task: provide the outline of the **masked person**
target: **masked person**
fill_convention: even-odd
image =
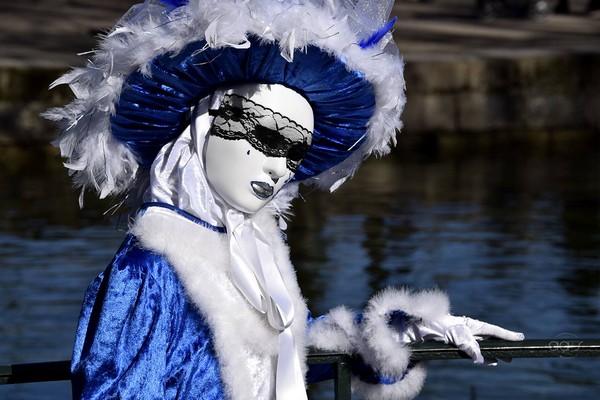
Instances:
[[[401,125],[400,116],[405,100],[402,62],[389,31],[395,21],[388,22],[392,1],[246,0],[151,0],[133,7],[105,37],[86,67],[73,69],[55,83],[69,83],[77,99],[67,106],[49,111],[46,116],[62,123],[64,130],[58,144],[78,186],[95,189],[101,197],[121,196],[131,203],[143,199],[124,242],[109,267],[90,284],[84,300],[72,360],[73,396],[78,399],[306,399],[305,383],[327,376],[327,371],[309,370],[305,362],[307,346],[343,352],[353,356],[353,389],[365,399],[410,399],[419,393],[425,377],[425,365],[410,362],[409,342],[435,340],[456,344],[477,362],[484,362],[475,339],[490,336],[519,341],[523,335],[481,322],[449,315],[449,301],[442,292],[387,289],[370,300],[363,313],[357,314],[341,306],[318,318],[311,318],[301,294],[281,231],[283,219],[301,183],[334,190],[352,175],[369,153],[387,154]]]

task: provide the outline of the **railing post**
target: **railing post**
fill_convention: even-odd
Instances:
[[[312,349],[309,353],[307,361],[309,365],[331,365],[333,371],[334,389],[334,400],[351,400],[351,374],[350,359],[348,355],[342,353],[322,351]]]
[[[336,378],[334,381],[334,392],[336,400],[351,400],[351,374],[350,365],[346,357],[339,357],[335,364],[336,370]]]

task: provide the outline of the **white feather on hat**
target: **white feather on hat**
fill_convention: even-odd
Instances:
[[[206,49],[225,48],[248,48],[250,36],[258,37],[262,43],[277,43],[282,58],[293,64],[294,57],[312,45],[343,62],[348,71],[359,74],[373,87],[375,98],[374,111],[368,122],[364,139],[347,159],[304,182],[333,190],[354,173],[364,158],[373,153],[380,155],[387,154],[395,143],[395,135],[402,125],[400,118],[405,102],[403,63],[387,25],[383,30],[394,0],[335,0],[188,0],[149,0],[133,7],[99,43],[99,47],[84,67],[73,69],[51,85],[69,84],[76,98],[64,107],[48,110],[44,116],[61,124],[62,134],[55,144],[59,147],[77,187],[95,189],[101,198],[112,195],[126,194],[140,184],[144,171],[132,146],[116,139],[111,132],[111,118],[118,112],[117,106],[128,76],[136,72],[151,78],[150,62],[163,54],[176,55],[191,43],[204,40]]]

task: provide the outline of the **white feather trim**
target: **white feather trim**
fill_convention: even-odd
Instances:
[[[390,144],[395,144],[395,134],[401,127],[400,115],[405,103],[403,65],[389,32],[374,48],[362,49],[358,44],[365,33],[379,27],[365,27],[365,32],[356,32],[356,19],[349,22],[348,15],[354,13],[343,6],[349,2],[296,1],[250,0],[191,0],[188,4],[168,13],[166,7],[153,1],[134,6],[102,41],[84,68],[77,68],[57,80],[53,85],[69,84],[77,98],[65,107],[52,109],[43,114],[47,118],[61,123],[63,133],[56,143],[73,175],[75,185],[83,190],[93,187],[102,197],[126,193],[134,187],[139,177],[137,160],[126,146],[113,138],[110,132],[109,120],[120,94],[125,77],[137,70],[147,74],[149,62],[157,56],[169,52],[176,53],[189,43],[207,38],[211,47],[246,46],[248,33],[280,43],[281,55],[287,59],[292,59],[295,52],[313,44],[344,61],[350,70],[359,71],[374,86],[376,97],[375,112],[369,123],[366,142],[347,160],[307,182],[327,189],[342,178],[351,176],[365,157],[372,153],[382,155],[390,152]]]
[[[352,390],[358,394],[363,400],[403,400],[415,398],[421,390],[426,377],[426,367],[425,363],[421,362],[413,366],[406,374],[402,380],[392,384],[369,384],[357,379],[352,379]]]
[[[376,318],[395,310],[400,310],[411,316],[427,320],[434,320],[446,315],[450,312],[450,305],[448,297],[443,291],[436,289],[426,290],[415,292],[407,288],[396,288],[390,287],[385,289],[371,298],[368,303],[365,312],[365,319]]]
[[[307,334],[308,345],[325,350],[337,351],[349,354],[355,354],[360,336],[360,332],[359,327],[356,323],[354,313],[343,306],[332,309],[324,318],[315,320],[310,325]]]
[[[257,396],[257,392],[267,379],[273,381],[278,345],[278,333],[271,328],[265,317],[252,308],[229,279],[229,253],[226,235],[200,226],[169,210],[160,208],[150,208],[134,224],[130,232],[136,236],[144,247],[163,255],[170,262],[182,283],[191,302],[198,307],[211,329],[224,383],[230,398],[236,400],[254,400],[258,398],[266,400],[270,397]],[[279,232],[273,218],[265,213],[258,213],[255,220],[271,241],[271,245],[288,291],[294,302],[295,316],[292,328],[302,364],[306,369],[304,336],[307,310],[296,281],[295,273],[290,263],[287,248],[278,238]]]

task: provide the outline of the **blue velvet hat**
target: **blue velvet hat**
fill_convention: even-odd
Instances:
[[[135,187],[162,147],[180,135],[190,121],[190,109],[200,100],[218,89],[246,83],[282,84],[303,95],[313,108],[315,123],[311,147],[296,173],[295,179],[328,188],[337,186],[353,173],[363,159],[371,153],[385,154],[401,125],[400,114],[404,105],[403,65],[389,31],[394,22],[388,20],[393,1],[252,0],[243,2],[232,0],[149,0],[131,9],[104,38],[85,67],[73,69],[54,83],[68,83],[77,97],[70,105],[48,111],[45,117],[62,122],[63,133],[57,142],[76,183],[84,189],[92,186],[103,197],[127,192]]]

